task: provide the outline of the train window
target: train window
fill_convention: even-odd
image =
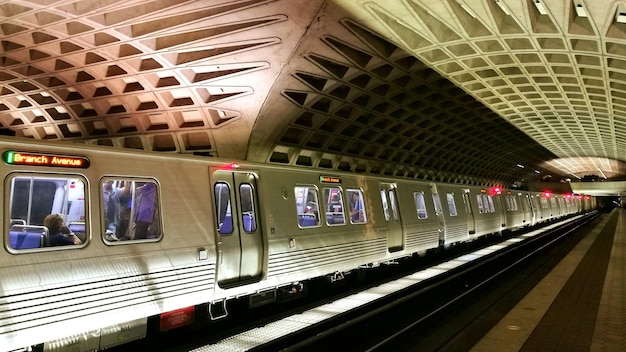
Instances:
[[[231,210],[230,185],[222,182],[217,182],[214,187],[214,198],[216,212],[216,216],[218,227],[219,234],[223,236],[233,234],[233,222]]]
[[[556,198],[550,198],[551,207],[554,208],[558,208],[558,204]]]
[[[481,194],[477,195],[477,200],[479,211],[479,213],[494,213],[495,209],[493,201],[493,197],[490,195]]]
[[[508,195],[506,198],[507,208],[508,211],[517,211],[518,209],[517,201],[515,196]]]
[[[487,212],[492,213],[496,212],[495,211],[494,203],[493,201],[493,197],[490,195],[485,195],[486,203],[486,208]]]
[[[324,188],[323,192],[326,212],[326,221],[328,225],[343,225],[346,223],[344,210],[342,193],[340,188]]]
[[[348,199],[350,214],[350,219],[351,223],[365,223],[367,219],[365,209],[363,195],[361,189],[347,189],[346,192]]]
[[[305,186],[296,186],[294,190],[298,220],[298,225],[302,228],[314,227],[319,226],[319,222],[318,191],[316,187],[311,185]]]
[[[414,192],[414,197],[417,213],[418,220],[419,219],[425,219],[428,217],[425,203],[424,192]]]
[[[152,180],[142,180],[123,178],[112,178],[108,177],[103,179],[101,183],[102,195],[101,207],[102,211],[102,221],[104,237],[107,242],[131,241],[136,240],[157,239],[161,237],[160,202],[158,195],[158,187],[156,182]]]
[[[390,220],[389,208],[387,200],[386,191],[382,189],[380,190],[382,204],[385,218],[386,222]]]
[[[439,195],[435,193],[433,193],[432,196],[434,206],[436,215],[439,215],[443,213],[441,201]]]
[[[240,197],[242,216],[242,220],[243,228],[246,233],[251,233],[256,231],[256,215],[252,186],[249,184],[240,184]]]
[[[398,221],[399,219],[399,214],[397,205],[397,201],[395,191],[391,190],[388,192],[390,205],[391,205],[392,213],[394,220]]]
[[[17,175],[7,179],[7,189],[9,189],[9,220],[5,226],[9,229],[8,247],[13,250],[32,249],[47,247],[66,246],[63,248],[77,248],[72,245],[84,244],[88,238],[85,224],[86,220],[85,201],[85,181],[79,176],[39,176]]]
[[[483,202],[483,196],[481,195],[477,195],[477,201],[479,213],[481,213],[481,214],[485,212],[485,208]]]
[[[458,215],[455,202],[454,195],[453,193],[447,193],[447,201],[450,214],[450,216],[456,216]]]

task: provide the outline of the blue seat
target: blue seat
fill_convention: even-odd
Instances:
[[[229,214],[224,217],[223,221],[220,225],[219,228],[219,232],[224,235],[228,234],[232,234],[233,230],[233,225],[232,216]]]
[[[310,227],[315,226],[317,225],[316,218],[311,216],[305,216],[301,218],[300,219],[300,226],[303,227]]]
[[[69,230],[75,233],[85,233],[85,223],[83,222],[70,222],[68,226]]]
[[[29,226],[17,225],[11,227],[9,238],[9,243],[12,249],[26,249],[39,248],[43,247],[45,243],[46,231],[45,227],[41,226]]]
[[[334,224],[345,224],[345,219],[343,216],[343,214],[331,214],[333,213],[325,215],[327,216],[327,222],[329,225]]]
[[[84,221],[73,221],[68,224],[68,226],[69,230],[77,236],[83,242],[85,242],[86,238],[86,225]]]
[[[245,232],[254,232],[256,229],[255,222],[254,224],[254,219],[253,215],[249,214],[244,214],[243,217],[243,227]]]

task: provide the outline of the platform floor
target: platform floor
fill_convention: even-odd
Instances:
[[[474,352],[513,351],[593,351],[626,351],[626,210],[617,208],[604,218],[600,224],[523,299],[470,350]]]

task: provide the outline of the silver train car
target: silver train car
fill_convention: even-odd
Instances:
[[[67,350],[78,351],[102,350],[145,337],[149,319],[158,318],[160,330],[165,331],[191,324],[197,307],[205,304],[213,320],[226,316],[229,300],[245,297],[258,302],[270,301],[278,289],[298,290],[306,280],[323,276],[337,277],[358,267],[377,265],[432,250],[573,214],[594,209],[595,199],[512,190],[452,184],[242,162],[234,163],[211,158],[141,152],[8,138],[0,139],[0,177],[5,184],[0,222],[3,227],[3,248],[0,252],[0,351],[8,351],[43,344],[45,351]]]

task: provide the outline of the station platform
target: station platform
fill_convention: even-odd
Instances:
[[[472,352],[517,351],[626,351],[626,236],[626,209],[616,208],[585,238],[528,294],[483,337],[471,350]]]

